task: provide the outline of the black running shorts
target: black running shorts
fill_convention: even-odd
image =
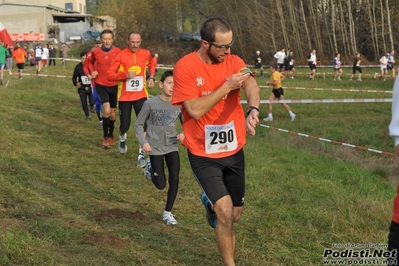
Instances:
[[[209,199],[213,204],[226,195],[230,195],[234,206],[237,207],[243,206],[244,202],[245,186],[245,162],[243,148],[235,154],[228,157],[215,159],[194,155],[188,151],[188,156],[192,170],[193,170],[195,177],[203,190]]]
[[[278,99],[282,96],[284,95],[284,91],[283,88],[278,88],[280,89],[273,89],[272,91],[276,98]]]
[[[99,98],[102,104],[109,102],[111,108],[116,108],[117,106],[117,99],[118,87],[117,85],[113,86],[104,86],[96,83],[95,86]]]

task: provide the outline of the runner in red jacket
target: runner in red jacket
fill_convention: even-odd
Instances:
[[[96,90],[102,104],[103,116],[103,136],[104,136],[102,144],[103,148],[107,148],[111,145],[115,145],[115,141],[113,135],[114,126],[116,118],[117,94],[117,81],[109,81],[107,78],[107,73],[112,62],[120,50],[119,48],[112,46],[114,39],[114,33],[110,30],[105,30],[101,32],[102,46],[93,50],[91,56],[87,59],[89,64],[89,69],[95,69],[94,66],[96,63],[96,69],[91,74],[91,78],[94,79]]]

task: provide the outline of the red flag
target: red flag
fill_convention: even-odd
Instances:
[[[8,32],[5,28],[3,24],[0,21],[0,39],[4,44],[8,44],[9,46],[13,46],[13,43],[11,38]]]

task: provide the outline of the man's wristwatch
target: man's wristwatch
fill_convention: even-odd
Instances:
[[[252,110],[257,110],[259,113],[259,108],[258,108],[254,106],[250,106],[248,112],[247,110],[247,115],[249,115],[250,114]]]

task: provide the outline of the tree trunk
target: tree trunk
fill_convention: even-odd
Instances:
[[[333,52],[338,51],[337,41],[336,34],[336,27],[335,29],[336,22],[336,18],[335,14],[336,10],[336,6],[334,4],[332,0],[331,3],[331,23],[332,33],[333,43],[331,44],[333,47],[332,53],[335,53]]]
[[[383,2],[384,1],[380,0],[380,4],[381,18],[381,32],[383,44],[383,49],[385,49],[381,52],[385,53],[386,52],[385,50],[387,46],[386,47],[385,34],[385,28],[384,23],[385,25],[384,15]]]
[[[349,50],[350,54],[350,55],[354,55],[357,50],[356,38],[355,31],[354,23],[352,13],[351,1],[349,0],[347,0],[348,8],[349,29],[350,33],[350,41],[351,45]]]
[[[390,45],[391,43],[390,48],[393,49],[394,49],[394,45],[392,33],[391,19],[390,15],[389,0],[386,0],[387,17],[388,27],[389,34],[390,40]]]
[[[303,52],[301,48],[302,39],[299,31],[298,26],[300,24],[297,20],[296,13],[294,9],[294,5],[292,2],[292,0],[288,0],[288,3],[290,18],[291,29],[293,30],[293,35],[295,42],[294,41],[295,45],[296,46],[291,48],[295,51],[296,56],[300,57],[298,58],[302,58],[304,57]]]
[[[282,31],[283,40],[284,44],[280,48],[279,50],[281,50],[282,47],[290,47],[289,39],[288,39],[286,27],[284,14],[283,13],[282,5],[281,4],[281,0],[276,0],[276,2],[277,12],[280,18],[281,29]]]
[[[300,4],[301,8],[302,16],[304,24],[304,26],[306,34],[306,38],[308,42],[308,50],[309,52],[312,48],[312,47],[309,31],[308,26],[306,20],[306,16],[304,11],[303,2],[304,1],[300,0]]]

